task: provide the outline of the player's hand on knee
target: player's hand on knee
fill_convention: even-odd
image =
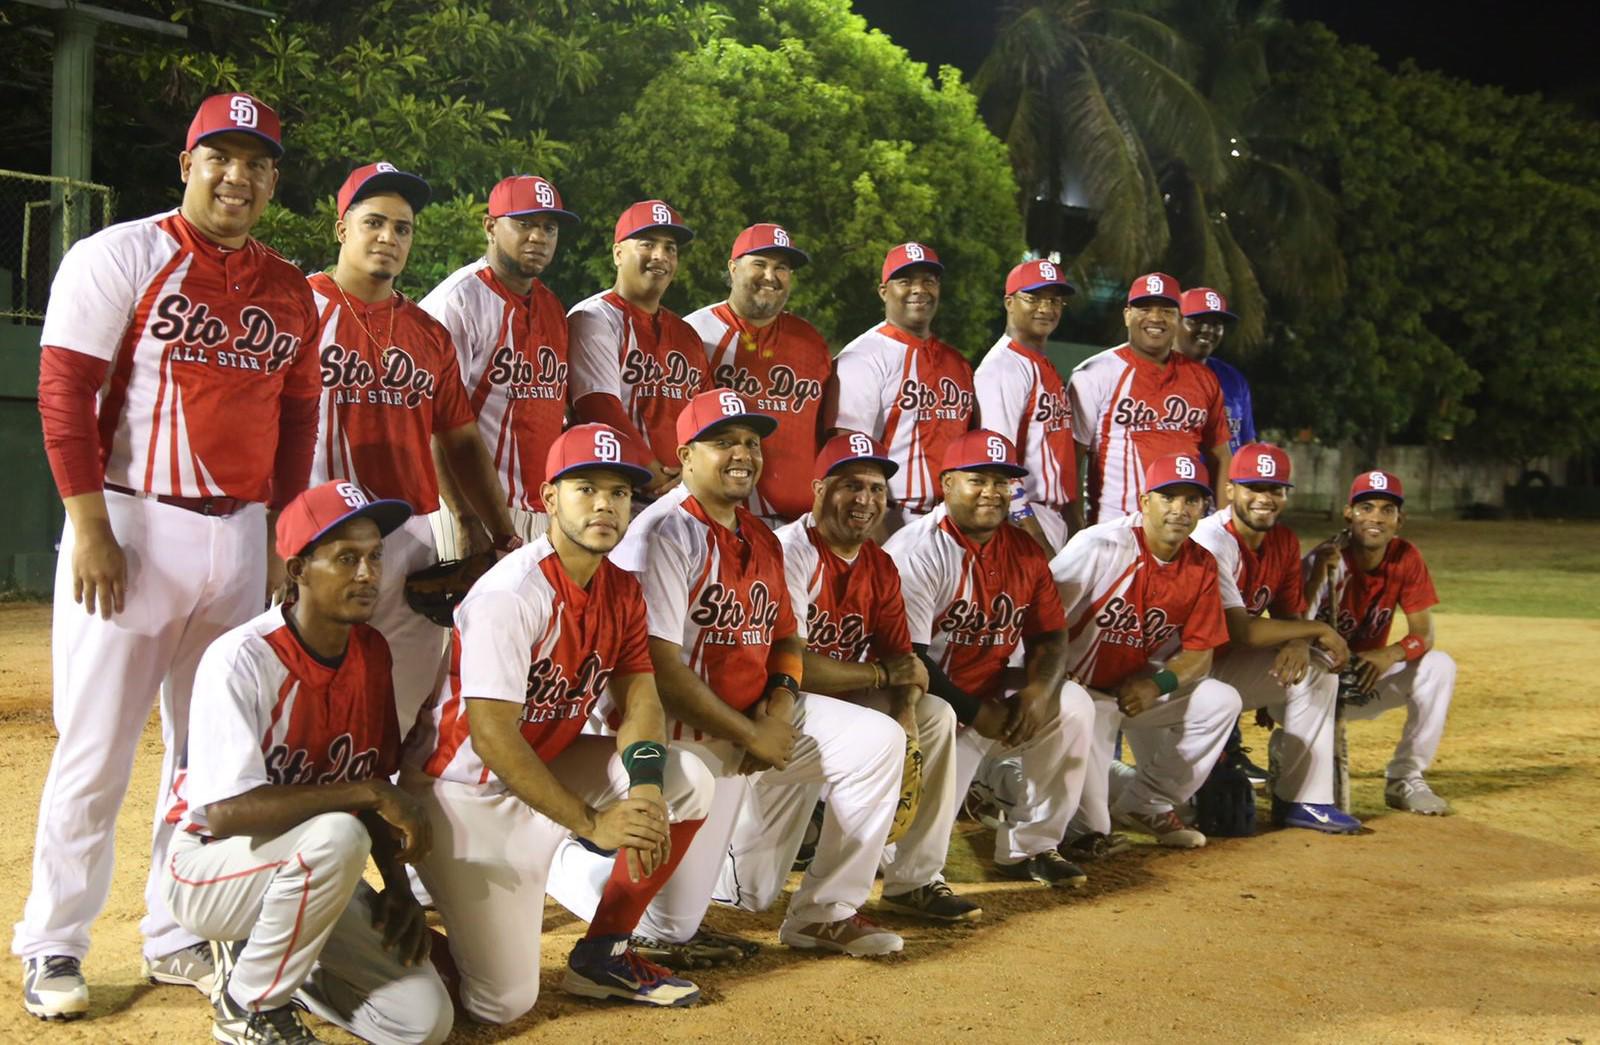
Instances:
[[[791,723],[780,717],[769,715],[758,715],[754,720],[755,736],[746,747],[748,759],[752,757],[766,766],[778,769],[786,768],[792,757],[794,748],[801,731]]]
[[[648,849],[636,851],[637,860],[630,860],[630,875],[636,862],[643,875],[648,877],[667,862],[671,854],[670,828],[669,832],[659,845]],[[662,822],[670,823],[668,810],[661,787],[650,784],[631,787],[628,798],[638,799],[655,804]],[[636,853],[630,849],[630,854]]]
[[[896,687],[911,686],[926,691],[929,685],[929,679],[925,664],[913,652],[887,658],[882,661],[887,674],[889,684]]]
[[[74,599],[82,605],[91,616],[98,611],[102,619],[109,619],[111,614],[124,610],[127,572],[126,557],[110,528],[108,524],[102,528],[86,528],[77,534],[72,560]]]
[[[1009,703],[1006,727],[1003,739],[1006,744],[1012,747],[1022,746],[1032,740],[1047,721],[1049,708],[1048,695],[1037,687],[1030,685],[1018,691]]]
[[[1271,676],[1282,685],[1287,686],[1297,684],[1302,680],[1309,669],[1309,645],[1303,641],[1291,641],[1280,647],[1270,671]]]
[[[1359,687],[1364,691],[1369,692],[1375,688],[1379,679],[1388,666],[1379,663],[1371,653],[1361,653],[1356,655],[1353,660],[1353,665]]]
[[[978,710],[970,726],[982,736],[988,739],[999,740],[1005,736],[1009,722],[1008,708],[998,701],[980,700]]]
[[[401,845],[396,855],[401,861],[414,864],[424,858],[431,849],[431,826],[420,804],[410,794],[386,781],[372,781],[377,800],[373,811],[401,835]]]
[[[1350,658],[1350,652],[1347,642],[1337,630],[1330,626],[1325,625],[1323,632],[1315,639],[1315,645],[1329,656],[1330,668],[1335,671],[1341,671]]]
[[[379,894],[374,909],[373,926],[382,933],[383,945],[406,966],[415,966],[427,959],[430,951],[426,914],[404,882],[395,887],[389,887]]]
[[[1114,695],[1118,708],[1125,716],[1134,717],[1154,706],[1161,694],[1159,688],[1153,679],[1145,677],[1126,680],[1116,688]]]
[[[635,859],[638,850],[658,851],[660,847],[669,843],[670,835],[663,805],[652,800],[629,797],[595,813],[593,830],[587,836],[598,848],[610,850],[629,850],[628,865],[632,880],[637,881],[638,864]]]

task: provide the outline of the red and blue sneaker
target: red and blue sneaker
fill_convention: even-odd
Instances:
[[[1356,834],[1363,830],[1361,822],[1331,804],[1309,803],[1285,801],[1274,796],[1272,803],[1272,821],[1275,826],[1302,828],[1333,834]]]
[[[632,948],[626,935],[610,935],[580,940],[571,952],[562,986],[569,993],[582,997],[620,1000],[632,1003],[668,1007],[687,1007],[700,1001],[700,989],[693,982],[674,976],[671,970],[642,957]]]

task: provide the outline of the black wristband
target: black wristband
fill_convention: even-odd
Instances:
[[[666,753],[665,746],[656,742],[647,740],[634,742],[623,751],[621,757],[630,780],[630,787],[650,785],[663,788]]]
[[[781,673],[773,673],[767,677],[764,693],[768,693],[777,688],[785,688],[798,697],[800,690],[800,682],[790,675]]]

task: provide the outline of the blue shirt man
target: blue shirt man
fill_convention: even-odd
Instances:
[[[1229,311],[1225,297],[1213,288],[1199,287],[1184,291],[1181,297],[1182,328],[1178,343],[1179,349],[1190,359],[1201,362],[1211,369],[1220,384],[1229,419],[1230,435],[1230,452],[1237,453],[1240,446],[1257,441],[1249,382],[1241,371],[1213,355],[1225,332],[1225,323],[1237,318]]]

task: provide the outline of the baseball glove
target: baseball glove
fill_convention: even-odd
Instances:
[[[899,841],[909,829],[917,814],[922,795],[923,783],[923,756],[915,733],[908,733],[903,768],[901,789],[897,808],[886,842],[893,843]]]
[[[449,628],[453,626],[453,611],[466,596],[475,581],[494,565],[496,557],[493,551],[486,551],[462,559],[445,561],[410,574],[405,581],[405,599],[412,609],[442,627]]]
[[[1351,665],[1339,674],[1338,701],[1342,706],[1361,707],[1377,697],[1377,677],[1362,670],[1364,662],[1352,656]]]

